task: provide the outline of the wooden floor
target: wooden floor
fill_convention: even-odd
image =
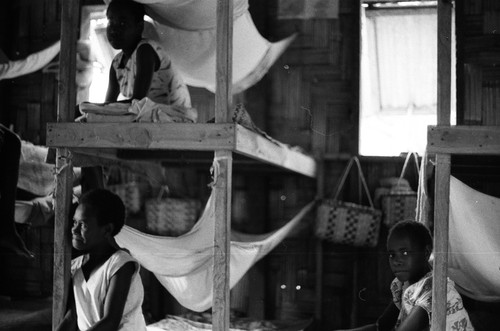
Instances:
[[[51,331],[52,309],[52,298],[13,298],[6,296],[0,296],[0,330],[5,331]]]

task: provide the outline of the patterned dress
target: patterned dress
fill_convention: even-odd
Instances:
[[[120,63],[122,62],[123,52],[118,53],[113,60],[112,65],[116,73],[116,77],[120,87],[120,93],[127,98],[131,98],[133,94],[136,71],[136,65],[137,49],[143,44],[150,44],[157,54],[160,61],[160,66],[158,70],[154,72],[150,89],[147,94],[148,98],[157,103],[182,106],[189,108],[191,107],[191,101],[188,89],[179,73],[174,68],[170,59],[158,43],[152,40],[146,39],[142,39],[139,43],[124,67],[120,68]]]
[[[396,325],[396,330],[410,313],[412,309],[416,306],[423,308],[429,315],[429,324],[431,320],[432,304],[432,272],[429,272],[419,281],[409,286],[407,282],[403,283],[396,278],[391,283],[391,290],[393,298],[393,302],[400,311]],[[472,325],[467,312],[464,308],[462,300],[459,293],[455,290],[454,282],[448,278],[447,287],[447,306],[446,331],[475,331]]]

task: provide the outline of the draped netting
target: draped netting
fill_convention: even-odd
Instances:
[[[459,291],[467,296],[480,301],[500,301],[500,239],[500,199],[478,192],[455,178],[451,176],[450,187],[450,213],[449,236],[449,275],[455,282]]]
[[[211,307],[213,292],[213,251],[215,212],[214,204],[215,200],[213,191],[199,220],[189,232],[179,237],[165,237],[149,235],[126,226],[122,230],[116,237],[117,243],[122,247],[128,249],[144,268],[154,273],[159,282],[173,295],[180,304],[189,309],[201,312]],[[299,211],[297,215],[276,231],[266,234],[254,235],[239,233],[235,231],[231,231],[230,266],[230,287],[232,288],[254,264],[268,253],[286,237],[314,206],[313,201]]]
[[[147,15],[153,19],[153,25],[145,28],[145,36],[161,43],[188,85],[205,88],[215,92],[216,16],[217,0],[134,0],[145,5]],[[295,35],[277,42],[270,42],[262,37],[255,26],[248,10],[248,0],[234,0],[233,23],[233,93],[238,93],[248,88],[260,80],[293,40]],[[107,4],[111,0],[105,0]]]

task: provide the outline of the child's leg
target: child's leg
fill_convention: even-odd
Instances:
[[[0,123],[0,216],[0,253],[17,254],[26,257],[32,257],[32,253],[28,250],[16,230],[15,225],[15,204],[18,176],[21,147],[21,142],[17,135],[2,125]]]

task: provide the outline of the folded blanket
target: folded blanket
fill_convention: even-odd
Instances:
[[[132,103],[122,103],[118,102],[103,104],[84,102],[80,104],[80,112],[84,115],[77,120],[81,122],[135,122],[172,123],[196,123],[198,115],[196,109],[175,105],[169,105],[157,103],[146,97],[140,100],[133,100]]]

